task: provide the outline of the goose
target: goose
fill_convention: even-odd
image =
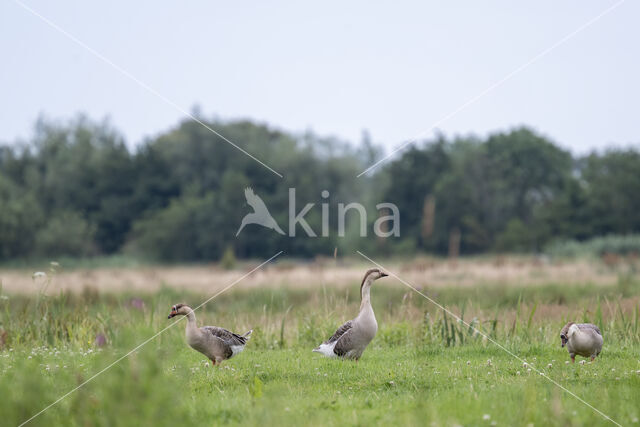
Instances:
[[[585,357],[590,357],[592,361],[600,354],[603,343],[603,338],[600,330],[596,325],[588,323],[577,324],[573,322],[568,322],[561,331],[561,343],[562,347],[566,346],[571,358],[574,363],[576,354]]]
[[[236,334],[224,328],[213,326],[205,326],[198,328],[196,325],[196,320],[194,312],[190,307],[184,304],[177,304],[172,307],[168,320],[179,315],[187,316],[186,335],[188,345],[211,360],[213,366],[233,357],[242,352],[253,331],[251,330],[242,335]]]
[[[376,280],[388,275],[379,269],[371,269],[366,272],[362,281],[360,290],[361,296],[361,304],[358,316],[354,319],[348,321],[338,328],[337,330],[329,339],[313,350],[313,352],[317,352],[331,358],[338,357],[358,360],[361,356],[367,346],[375,336],[377,331],[377,324],[370,300],[370,290],[372,283]]]

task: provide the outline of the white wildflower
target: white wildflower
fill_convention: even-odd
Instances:
[[[487,421],[490,420],[491,416],[488,414],[484,414],[483,416],[483,420]]]

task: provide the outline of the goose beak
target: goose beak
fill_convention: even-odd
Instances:
[[[388,275],[388,274],[384,272],[380,272],[380,276],[381,278],[383,277],[387,277]]]
[[[173,311],[168,315],[168,319],[170,319],[176,316],[178,313],[174,311]]]

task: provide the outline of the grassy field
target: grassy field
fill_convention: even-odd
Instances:
[[[634,425],[640,417],[640,282],[635,274],[608,271],[605,279],[558,283],[557,277],[531,282],[518,279],[487,281],[471,287],[467,276],[457,273],[459,281],[451,286],[423,287],[423,291],[525,360],[526,366],[391,277],[376,283],[371,292],[380,330],[359,362],[328,360],[310,350],[357,312],[359,277],[367,266],[356,266],[340,286],[328,286],[323,279],[297,287],[283,279],[270,286],[242,286],[242,282],[197,311],[198,323],[223,326],[241,332],[251,329],[255,331],[244,353],[214,369],[205,358],[185,345],[182,320],[33,420],[28,425],[76,425],[81,426],[231,424],[262,425],[368,425],[373,424],[440,425],[613,425],[605,418],[543,377],[550,377],[623,425]],[[171,280],[146,293],[137,290],[112,292],[89,287],[79,292],[50,292],[61,275],[43,292],[13,292],[0,294],[0,411],[3,426],[19,425],[174,321],[166,318],[172,303],[185,302],[196,306],[211,295],[172,286]],[[566,320],[591,321],[600,324],[606,341],[602,356],[593,363],[567,364],[569,354],[560,347],[559,330]],[[417,275],[413,268],[398,266],[397,274]],[[292,273],[290,269],[269,272],[271,278]]]

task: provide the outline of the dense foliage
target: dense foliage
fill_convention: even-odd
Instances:
[[[280,173],[282,179],[194,121],[186,121],[131,151],[120,134],[107,123],[95,123],[81,117],[63,124],[39,120],[32,140],[0,146],[0,260],[57,256],[85,256],[125,252],[167,261],[218,260],[231,250],[238,257],[267,257],[282,249],[290,256],[308,257],[333,254],[334,248],[347,252],[358,248],[373,252],[429,251],[435,253],[479,253],[489,251],[537,251],[556,238],[583,240],[599,235],[640,233],[640,151],[615,149],[578,158],[526,127],[494,134],[484,139],[472,137],[449,139],[444,137],[415,144],[372,173],[356,178],[382,152],[365,137],[357,147],[333,138],[322,138],[312,134],[296,135],[251,122],[209,122],[210,126]],[[296,188],[296,215],[308,203],[315,203],[305,218],[319,238],[309,238],[298,224],[295,237],[283,236],[271,230],[253,225],[235,236],[243,216],[252,211],[245,201],[244,189],[252,186],[286,233],[289,227],[289,188]],[[394,202],[400,211],[400,237],[378,238],[373,234],[373,222],[386,212],[376,210],[376,203]],[[367,238],[359,238],[359,219],[356,210],[348,211],[345,237],[338,236],[338,203],[361,202],[367,209]],[[322,237],[322,203],[328,204],[329,236]],[[330,191],[328,199],[321,196],[322,190]]]

